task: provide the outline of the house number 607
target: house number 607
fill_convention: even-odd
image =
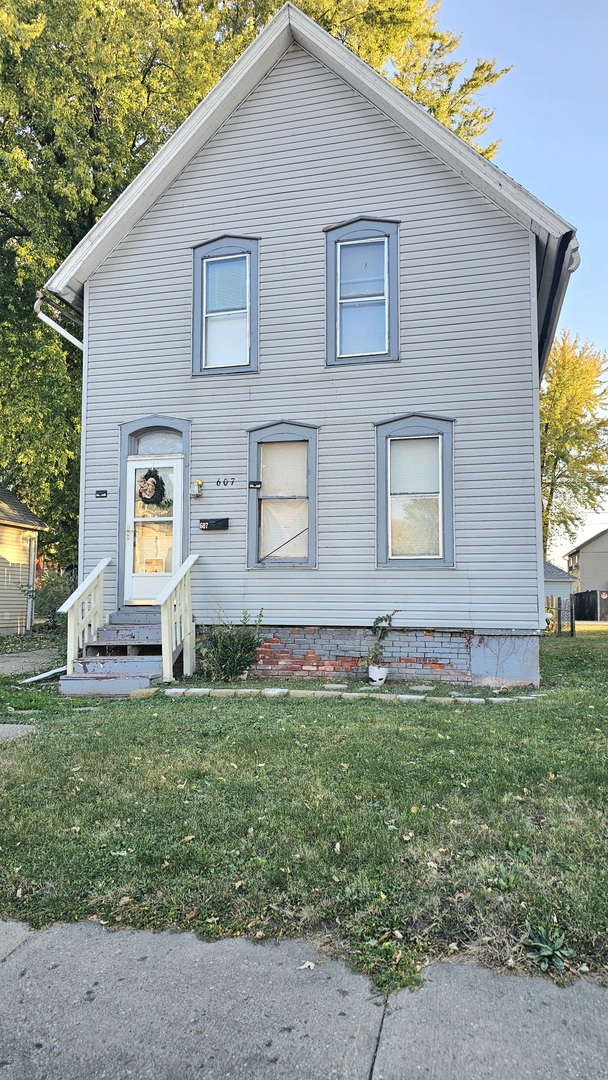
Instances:
[[[227,487],[228,486],[233,486],[235,482],[235,477],[228,478],[227,476],[223,478],[218,478],[216,482],[216,486],[220,487],[221,486]]]

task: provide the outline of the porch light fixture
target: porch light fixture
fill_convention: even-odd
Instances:
[[[191,481],[190,488],[190,495],[194,498],[200,498],[202,495],[203,481],[199,479]]]

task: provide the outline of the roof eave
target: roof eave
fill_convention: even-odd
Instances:
[[[558,252],[564,236],[574,237],[574,228],[430,115],[289,2],[277,14],[79,244],[46,283],[46,288],[76,307],[82,307],[83,286],[86,281],[175,178],[295,42],[352,87],[413,138],[544,243]],[[551,328],[555,328],[567,281],[567,267],[544,259],[548,282],[546,296],[551,298],[550,308],[539,310],[539,327],[544,327],[542,344],[543,356]]]

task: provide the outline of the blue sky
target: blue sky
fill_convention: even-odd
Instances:
[[[608,25],[607,0],[509,0],[442,0],[438,20],[440,27],[462,35],[458,59],[497,59],[499,68],[512,66],[512,70],[482,95],[483,104],[496,110],[487,138],[503,140],[493,162],[576,227],[582,263],[571,279],[559,323],[608,353],[608,95],[606,87],[605,36]],[[577,536],[577,543],[608,527],[608,506],[601,514],[587,514]],[[574,546],[566,537],[556,543],[549,557],[562,566],[564,554]]]
[[[486,141],[503,140],[493,162],[577,228],[582,263],[572,277],[559,323],[608,352],[608,285],[606,268],[608,249],[608,96],[606,86],[605,36],[608,25],[607,0],[499,0],[442,0],[438,18],[440,27],[462,35],[458,59],[497,59],[499,68],[512,65],[512,70],[483,94],[483,104],[496,110]]]

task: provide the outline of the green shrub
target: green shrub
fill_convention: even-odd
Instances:
[[[259,634],[263,611],[259,612],[254,624],[250,625],[250,613],[244,609],[240,624],[233,624],[223,621],[209,628],[206,638],[197,648],[201,661],[201,668],[204,675],[214,681],[227,681],[238,677],[246,673],[256,658],[256,651],[262,640]]]

